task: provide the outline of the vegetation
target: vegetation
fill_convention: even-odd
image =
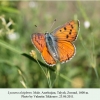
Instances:
[[[15,1],[17,2],[11,1],[0,1],[0,88],[99,88],[100,86],[100,66],[99,68],[100,62],[100,41],[99,37],[100,35],[100,27],[99,23],[100,21],[100,17],[99,15],[100,13],[98,9],[100,9],[100,2],[98,1],[43,1]],[[70,20],[78,18],[80,22],[80,29],[79,34],[77,39],[74,43],[76,47],[76,54],[73,58],[73,59],[66,63],[62,64],[57,64],[56,66],[52,67],[47,66],[41,57],[41,55],[32,44],[31,42],[31,38],[30,37],[32,33],[36,33],[38,32],[45,33],[46,31],[50,32],[58,26],[70,21]],[[56,22],[50,30],[50,28],[54,20],[56,18]],[[34,26],[37,25],[37,27]],[[32,52],[30,51],[33,50]]]

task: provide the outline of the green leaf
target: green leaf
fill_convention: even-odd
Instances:
[[[7,12],[12,13],[19,13],[19,10],[16,9],[11,7],[1,6],[0,9]]]

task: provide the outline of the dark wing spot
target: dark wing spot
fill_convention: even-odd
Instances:
[[[70,36],[66,35],[66,39],[67,38]]]
[[[73,33],[71,32],[70,30],[69,34]]]
[[[69,34],[73,33],[72,32],[72,29],[71,28]]]
[[[64,27],[64,30],[66,30],[66,27]]]
[[[61,29],[60,32],[62,31]]]
[[[73,28],[73,25],[71,25],[71,28]]]

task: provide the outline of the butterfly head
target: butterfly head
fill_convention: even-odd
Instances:
[[[45,35],[50,33],[46,31],[45,34]]]

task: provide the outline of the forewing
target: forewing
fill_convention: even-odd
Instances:
[[[37,34],[32,34],[31,39],[32,42],[39,51],[42,52],[45,46],[46,46],[45,35],[40,33],[35,33]]]
[[[79,26],[79,21],[77,20],[72,20],[74,21],[70,21],[69,23],[64,24],[64,25],[59,27],[55,29],[52,33],[55,37],[56,39],[60,41],[61,40],[65,40],[71,42],[75,40],[78,34]]]

